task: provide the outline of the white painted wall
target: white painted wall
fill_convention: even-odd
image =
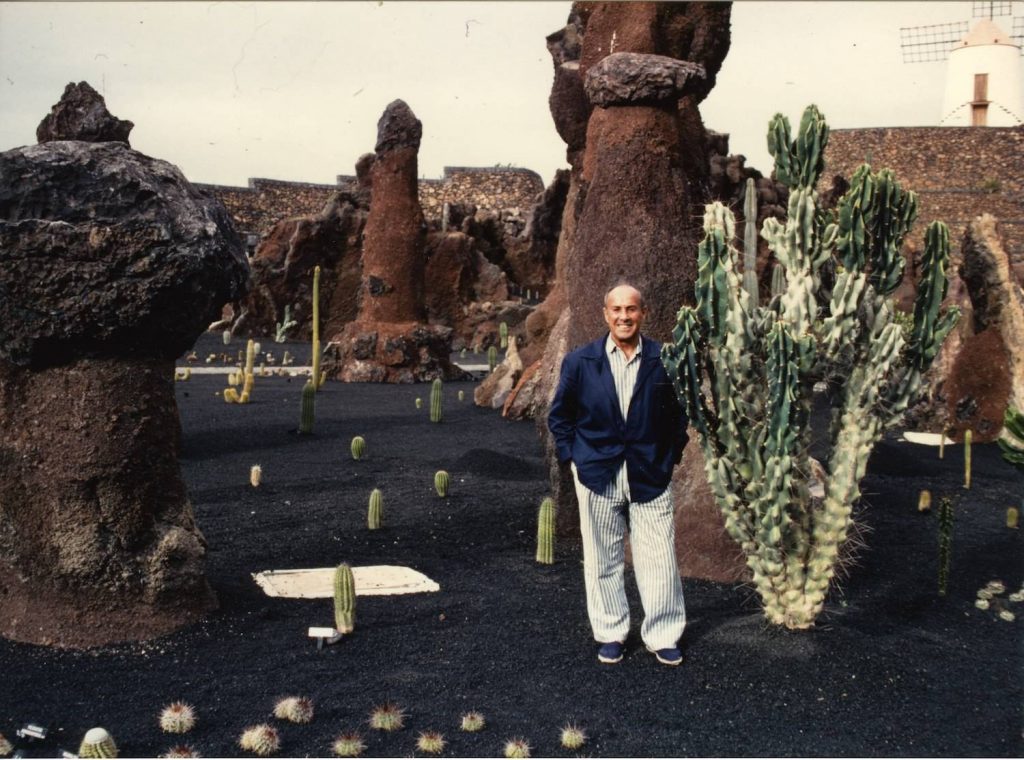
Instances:
[[[974,96],[974,74],[988,73],[988,105],[987,126],[1016,126],[1024,123],[1024,62],[1018,46],[1010,44],[988,44],[984,45],[971,45],[954,49],[949,55],[945,93],[940,126],[972,126],[972,119],[970,103]]]

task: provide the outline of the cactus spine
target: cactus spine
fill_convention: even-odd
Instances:
[[[503,321],[499,325],[499,340],[500,348],[505,349],[508,345],[508,327],[507,323]]]
[[[114,739],[105,729],[98,727],[89,730],[85,735],[80,745],[78,755],[82,758],[118,758],[118,751]]]
[[[439,378],[433,379],[430,396],[430,418],[431,422],[440,423],[443,418],[443,381]]]
[[[319,310],[319,296],[320,266],[314,267],[312,302],[312,357],[311,361],[312,367],[312,380],[315,393],[322,381],[320,369],[320,353]]]
[[[450,480],[448,472],[444,470],[440,470],[435,473],[434,480],[434,486],[438,496],[443,498],[447,496],[448,493]]]
[[[972,431],[968,429],[964,433],[964,489],[970,489],[971,483],[971,464],[972,460],[971,455]]]
[[[938,592],[940,596],[945,596],[947,592],[951,555],[951,548],[954,505],[952,497],[945,495],[939,499],[938,521],[939,525],[939,558],[938,581]]]
[[[356,598],[354,579],[351,567],[346,563],[342,563],[336,568],[334,576],[334,601],[335,629],[342,634],[351,633],[354,629]]]
[[[538,516],[537,539],[536,560],[539,564],[554,564],[555,516],[555,505],[552,498],[548,497],[541,501]]]
[[[921,378],[959,315],[955,309],[940,315],[949,255],[948,229],[940,221],[928,226],[910,340],[904,339],[890,300],[905,267],[899,249],[916,215],[916,195],[899,188],[890,171],[859,167],[833,213],[818,209],[815,186],[822,172],[828,128],[816,107],[806,108],[794,140],[787,119],[777,114],[769,127],[768,146],[775,159],[776,178],[790,187],[787,222],[766,219],[761,232],[785,273],[784,289],[766,305],[754,304],[735,270],[734,215],[718,202],[705,207],[704,240],[699,244],[695,307],[683,307],[661,357],[699,439],[710,484],[730,536],[742,547],[768,621],[792,629],[809,629],[821,611],[842,545],[846,540],[870,452],[886,426],[896,422],[919,387]],[[830,435],[832,442],[824,500],[813,501],[808,484],[811,404],[815,382],[827,380],[837,389]],[[823,283],[835,280],[830,292]]]
[[[744,206],[744,238],[743,283],[750,299],[750,303],[756,306],[759,301],[759,292],[756,267],[757,259],[757,233],[756,229],[757,213],[757,200],[755,184],[753,178],[748,178],[745,185]]]
[[[311,377],[303,387],[301,395],[301,409],[299,431],[300,434],[308,434],[312,433],[314,421],[315,405],[315,386]]]
[[[367,517],[367,525],[370,530],[380,529],[382,522],[383,499],[381,490],[376,488],[371,491],[369,499]]]
[[[490,372],[493,372],[498,362],[498,352],[496,347],[492,345],[488,348],[487,355],[488,366]]]
[[[363,437],[359,436],[354,436],[350,445],[351,455],[354,460],[360,460],[365,452],[365,441]]]

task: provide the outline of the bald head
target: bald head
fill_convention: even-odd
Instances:
[[[633,352],[627,349],[638,344],[641,328],[646,316],[646,308],[642,294],[638,289],[628,284],[619,284],[605,294],[603,315],[613,341],[629,355]]]
[[[616,300],[624,298],[628,298],[635,301],[642,309],[646,309],[646,305],[641,291],[628,283],[622,283],[613,287],[605,294],[604,303],[606,309],[614,298]]]

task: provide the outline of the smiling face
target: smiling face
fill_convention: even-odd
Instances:
[[[628,285],[621,285],[608,292],[605,299],[603,314],[614,342],[619,345],[635,346],[639,339],[640,331],[646,316],[646,310],[641,293],[635,288]]]

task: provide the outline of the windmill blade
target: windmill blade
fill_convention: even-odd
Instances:
[[[1024,56],[1024,17],[1014,17],[1011,35],[1011,39],[1020,47],[1021,53]]]
[[[968,32],[968,21],[900,28],[901,48],[904,63],[914,63],[946,60],[951,51]]]
[[[1001,16],[1008,16],[1012,15],[1013,11],[1012,7],[1013,3],[1009,0],[975,0],[972,4],[972,17],[977,18],[982,17],[990,19]]]

